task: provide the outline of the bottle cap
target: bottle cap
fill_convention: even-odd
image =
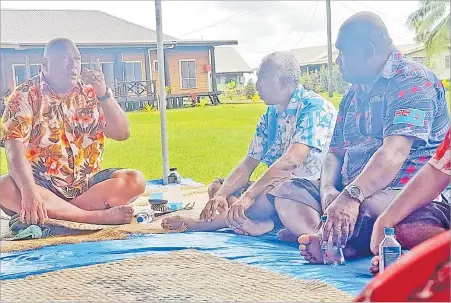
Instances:
[[[395,229],[391,227],[385,227],[384,230],[384,235],[391,236],[395,235]]]
[[[326,222],[327,220],[327,215],[323,215],[322,217],[321,215],[321,220],[322,222]]]

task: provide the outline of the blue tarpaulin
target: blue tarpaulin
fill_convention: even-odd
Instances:
[[[0,280],[21,278],[47,272],[120,260],[136,256],[167,252],[185,249],[194,249],[261,268],[302,279],[319,279],[353,295],[358,294],[372,277],[368,270],[371,258],[363,258],[355,260],[348,260],[344,266],[322,265],[309,265],[300,256],[296,243],[289,244],[278,241],[274,233],[260,237],[238,236],[227,230],[213,233],[183,233],[157,234],[141,236],[133,236],[125,240],[79,243],[45,247],[40,249],[21,252],[7,253],[2,253],[0,258],[1,264]]]

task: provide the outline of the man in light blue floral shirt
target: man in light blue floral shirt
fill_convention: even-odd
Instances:
[[[212,183],[209,189],[210,200],[202,212],[199,220],[184,218],[177,216],[165,219],[162,224],[165,228],[178,229],[184,226],[193,231],[209,231],[229,227],[239,234],[261,235],[273,230],[275,221],[279,221],[278,214],[290,213],[290,209],[278,209],[271,197],[277,196],[280,186],[289,187],[293,180],[303,179],[315,181],[319,179],[323,160],[328,151],[335,124],[337,113],[333,105],[319,95],[305,89],[300,83],[300,68],[296,59],[290,52],[275,52],[265,57],[260,66],[256,86],[261,98],[268,106],[258,123],[255,135],[250,145],[247,156],[229,175],[225,180],[219,179]],[[255,183],[248,180],[260,162],[269,166],[267,170]]]

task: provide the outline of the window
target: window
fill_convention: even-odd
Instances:
[[[182,89],[191,89],[196,88],[196,61],[194,60],[181,60],[180,63],[181,88]]]
[[[127,81],[142,81],[142,62],[124,62],[124,80]]]
[[[239,76],[238,78],[239,80],[239,84],[244,84],[245,82],[245,80],[243,76]]]
[[[448,56],[445,56],[445,68],[450,68],[450,55],[446,55]]]
[[[154,60],[153,63],[153,70],[154,72],[158,72],[159,70],[159,65],[158,60]]]
[[[22,83],[27,80],[26,77],[26,69],[25,64],[15,64],[13,65],[14,85],[16,86]],[[30,75],[31,77],[35,76],[39,74],[41,65],[39,64],[30,64]]]
[[[112,85],[110,84],[114,83],[114,63],[112,62],[101,62],[102,71],[103,71],[105,79],[105,81],[107,85]]]
[[[425,64],[427,60],[426,57],[412,57],[413,61],[423,64]]]

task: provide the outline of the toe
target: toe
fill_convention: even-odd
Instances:
[[[301,244],[306,245],[310,244],[311,240],[309,235],[302,235],[298,237],[298,243]]]
[[[306,251],[307,250],[307,246],[303,244],[299,245],[299,250],[302,251]]]

